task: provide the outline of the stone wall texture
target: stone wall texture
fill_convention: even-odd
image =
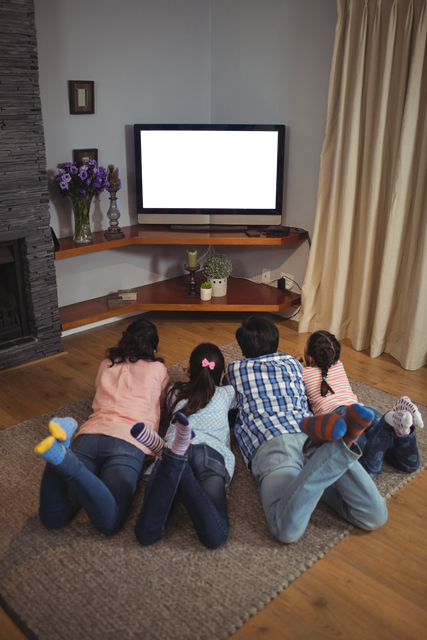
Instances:
[[[0,370],[58,353],[62,351],[54,257],[50,220],[45,145],[39,85],[37,43],[33,0],[0,0],[0,242],[19,239],[22,257],[30,330],[30,336],[0,345]]]

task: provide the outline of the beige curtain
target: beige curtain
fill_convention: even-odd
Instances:
[[[326,129],[321,159],[317,205],[313,240],[302,290],[302,306],[299,331],[329,330],[339,339],[350,338],[356,351],[370,348],[371,358],[387,351],[406,369],[416,370],[427,362],[427,99],[427,9],[425,0],[337,0],[338,16],[330,77]]]

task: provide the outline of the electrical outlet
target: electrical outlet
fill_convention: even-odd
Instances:
[[[294,286],[294,276],[282,272],[281,275],[281,277],[285,279],[286,286],[286,290],[293,290]]]
[[[270,270],[265,268],[263,268],[262,271],[262,283],[266,284],[270,284]]]

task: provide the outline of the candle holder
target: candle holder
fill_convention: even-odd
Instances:
[[[107,215],[110,224],[108,228],[104,233],[104,236],[109,239],[114,238],[124,238],[125,235],[118,224],[118,220],[121,214],[117,206],[117,198],[116,194],[120,187],[121,186],[111,187],[105,189],[110,193],[110,206],[108,210]]]
[[[195,273],[200,269],[200,265],[198,263],[196,267],[189,267],[186,265],[184,265],[185,269],[190,272],[189,285],[187,290],[183,298],[188,298],[199,299],[201,295],[197,292],[196,287]]]

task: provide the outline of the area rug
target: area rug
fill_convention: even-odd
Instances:
[[[234,438],[233,446],[236,457],[236,472],[228,491],[231,531],[227,544],[219,550],[206,550],[198,541],[186,512],[179,505],[173,516],[164,540],[146,549],[138,544],[133,532],[133,526],[142,502],[146,482],[141,480],[131,513],[117,536],[107,538],[94,529],[82,511],[68,527],[58,531],[47,531],[37,517],[39,485],[44,464],[32,454],[33,448],[46,434],[49,419],[54,416],[73,416],[81,425],[91,412],[91,397],[0,432],[1,469],[0,474],[0,603],[28,638],[40,640],[121,640],[125,638],[147,640],[224,640],[349,533],[351,527],[321,502],[316,509],[306,532],[298,542],[288,545],[279,542],[269,533],[253,478],[245,468]],[[384,412],[391,407],[396,397],[358,382],[351,382],[360,401]],[[377,483],[382,495],[388,498],[401,486],[414,477],[395,470],[385,464]],[[426,429],[417,431],[423,470],[427,461],[427,434]],[[241,354],[236,342],[222,347],[227,362],[240,358]],[[180,363],[169,368],[170,377],[177,379],[183,376]],[[427,425],[427,407],[419,408]]]

